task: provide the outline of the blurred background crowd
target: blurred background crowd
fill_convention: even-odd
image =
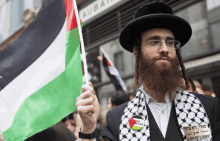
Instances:
[[[136,93],[137,89],[134,85],[135,60],[133,55],[123,49],[120,45],[118,39],[120,31],[131,19],[138,6],[153,0],[76,0],[81,20],[83,21],[83,27],[82,29],[86,53],[89,75],[89,81],[93,83],[95,90],[101,106],[97,127],[97,141],[101,140],[102,129],[103,129],[105,122],[105,118],[107,111],[129,100],[133,99]],[[190,87],[187,91],[208,95],[215,97],[220,98],[220,13],[220,0],[192,0],[188,1],[184,0],[155,0],[163,2],[171,6],[174,12],[174,14],[183,18],[191,24],[193,32],[191,39],[181,50],[181,54],[187,73],[191,80]],[[54,0],[0,0],[0,51],[7,47],[7,45],[19,37],[32,21],[42,7],[47,7]],[[121,75],[127,89],[127,92],[119,91],[118,92],[111,82],[103,67],[102,61],[103,59],[101,53],[100,48],[104,49]],[[75,111],[62,120],[66,127],[78,138],[78,131],[82,124],[77,111]],[[0,141],[4,137],[0,134]]]

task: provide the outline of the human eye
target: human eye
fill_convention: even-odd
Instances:
[[[160,40],[149,40],[150,44],[152,45],[156,45],[160,44]]]
[[[174,41],[172,40],[170,40],[166,42],[166,45],[169,46],[173,46],[174,45]]]

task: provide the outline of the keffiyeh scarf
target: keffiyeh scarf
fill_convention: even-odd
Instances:
[[[211,128],[209,120],[205,110],[201,102],[195,95],[181,89],[178,89],[175,91],[176,95],[174,101],[176,113],[177,120],[182,134],[184,139],[184,141],[212,141],[211,130]],[[122,141],[134,140],[141,141],[150,141],[150,135],[149,120],[147,111],[146,106],[145,94],[144,93],[143,84],[139,89],[134,99],[129,102],[127,106],[124,110],[124,113],[121,118],[121,123],[119,128],[120,130],[119,139]],[[143,119],[143,123],[144,125],[142,129],[137,131],[132,129],[129,124],[129,119],[133,117],[135,117],[135,114],[137,117],[137,115]],[[193,131],[199,131],[203,132],[203,135],[195,138],[196,137],[191,134],[193,133],[197,134],[198,133]]]

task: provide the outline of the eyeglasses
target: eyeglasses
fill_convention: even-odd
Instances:
[[[148,41],[142,44],[143,45],[148,45],[152,47],[159,47],[163,44],[161,43],[166,43],[166,46],[170,48],[176,47],[174,48],[179,49],[181,44],[179,41],[173,40],[168,40],[164,42],[163,42],[160,40],[148,40]]]

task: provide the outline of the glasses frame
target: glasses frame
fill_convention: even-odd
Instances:
[[[154,39],[156,40],[149,40],[144,43],[140,44],[143,45],[148,45],[150,42],[155,41],[159,41],[160,43],[160,48],[162,44],[162,43],[166,43],[166,45],[167,47],[168,41],[174,41],[174,47],[175,49],[179,49],[181,44],[179,41],[175,40],[168,40],[164,42],[165,41],[158,40]]]

